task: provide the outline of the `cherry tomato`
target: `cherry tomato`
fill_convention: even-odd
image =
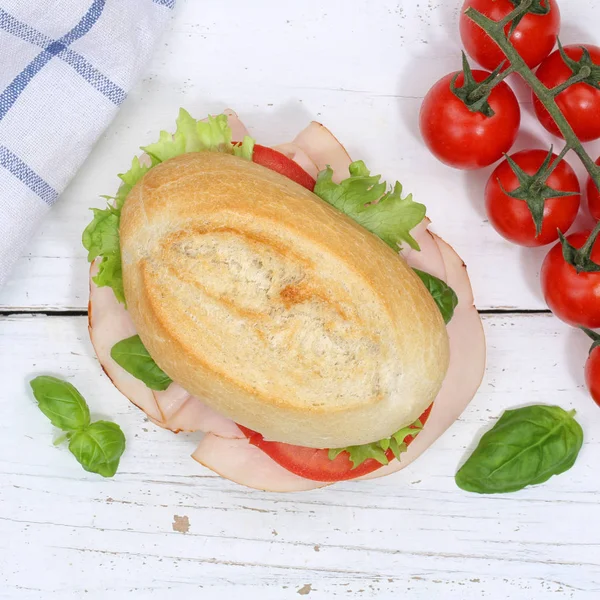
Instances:
[[[524,246],[541,246],[558,240],[558,228],[564,233],[572,226],[581,204],[579,195],[551,198],[545,200],[541,234],[536,238],[536,228],[530,211],[525,201],[511,197],[502,191],[512,192],[519,187],[519,182],[506,159],[494,171],[488,180],[485,192],[486,210],[491,223],[498,233],[511,242]],[[565,160],[561,161],[546,181],[546,185],[554,190],[580,192],[580,187],[576,174]],[[525,150],[510,156],[527,175],[534,175],[542,165],[548,154],[546,150]],[[558,156],[553,153],[553,163]]]
[[[563,256],[562,247],[559,242],[549,252],[543,262],[540,276],[542,289],[547,305],[557,317],[574,326],[583,326],[593,329],[600,328],[600,272],[582,272],[578,274],[573,266],[566,262]],[[567,240],[576,248],[581,248],[588,238],[590,231],[582,231],[567,236]],[[600,239],[598,239],[592,249],[591,258],[595,263],[600,263]]]
[[[585,377],[586,385],[594,401],[600,406],[600,346],[596,346],[590,353],[585,365]]]
[[[341,453],[333,460],[328,459],[328,450],[311,448],[276,442],[265,441],[262,435],[244,427],[239,426],[251,444],[262,450],[276,462],[289,471],[307,479],[326,482],[333,482],[353,479],[372,472],[384,466],[374,459],[368,459],[355,469],[346,452]],[[419,418],[424,425],[431,411],[431,405]],[[394,460],[394,455],[389,449],[386,455],[389,460]],[[413,441],[414,437],[410,436],[404,440],[407,445]]]
[[[596,185],[590,176],[588,175],[586,187],[586,193],[588,210],[591,215],[596,221],[600,221],[600,193]],[[598,158],[596,162],[597,165],[600,165],[600,158]]]
[[[452,73],[439,80],[428,92],[422,104],[420,115],[420,130],[423,138],[430,151],[441,161],[453,167],[463,169],[473,169],[485,167],[499,160],[512,146],[516,138],[520,123],[520,107],[514,94],[506,83],[502,82],[493,89],[487,101],[495,114],[489,118],[479,112],[471,112],[467,107],[451,90],[450,83],[456,73]],[[487,71],[473,70],[473,76],[478,83],[490,75]],[[463,84],[464,75],[460,73],[456,82],[457,88]]]
[[[253,154],[253,162],[261,165],[269,169],[277,172],[285,176],[313,192],[316,181],[296,163],[283,154],[271,148],[255,144]]]
[[[494,21],[500,21],[515,8],[515,2],[511,0],[465,0],[461,14],[459,24],[461,39],[467,53],[483,67],[491,71],[507,58],[502,51],[492,39],[476,24],[463,13],[471,7]],[[530,68],[537,66],[552,50],[555,44],[560,25],[560,12],[555,0],[549,0],[550,11],[545,15],[527,14],[523,17],[510,38],[511,43]],[[510,28],[509,23],[505,29],[507,35]],[[547,7],[546,0],[543,4]]]
[[[596,89],[587,83],[581,82],[571,86],[556,96],[556,103],[580,140],[584,142],[594,140],[600,137],[600,90]],[[567,80],[572,74],[572,70],[564,61],[559,52],[555,51],[543,61],[536,73],[541,82],[548,88],[553,88]],[[546,129],[556,136],[563,137],[554,121],[542,104],[534,94],[533,98],[534,110],[540,122]],[[583,53],[580,45],[571,45],[563,47],[567,56],[577,61],[581,58]],[[583,45],[589,52],[594,64],[600,65],[600,47],[591,45]]]

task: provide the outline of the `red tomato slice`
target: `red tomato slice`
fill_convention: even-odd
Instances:
[[[328,449],[318,449],[276,442],[265,441],[262,435],[242,426],[238,425],[251,444],[259,448],[280,465],[291,472],[307,479],[326,482],[334,482],[353,479],[372,472],[384,466],[374,459],[369,459],[354,469],[347,453],[343,452],[333,460],[328,459]],[[419,418],[424,425],[431,411],[432,405],[430,405]],[[386,454],[389,461],[395,458],[389,449]],[[413,441],[414,437],[410,436],[404,440],[407,445]]]
[[[309,190],[313,191],[316,183],[314,179],[296,163],[283,154],[271,148],[256,144],[254,147],[253,158],[254,162],[283,175]]]

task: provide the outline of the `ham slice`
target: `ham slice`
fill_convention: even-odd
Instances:
[[[428,220],[412,232],[421,246],[421,252],[412,253],[413,259],[419,255],[423,269],[447,281],[455,290],[459,298],[459,304],[448,327],[451,349],[450,367],[442,388],[434,403],[434,407],[425,427],[412,443],[400,462],[396,461],[360,479],[370,479],[386,475],[401,469],[419,456],[454,422],[470,401],[478,388],[485,368],[485,343],[480,318],[473,304],[473,297],[465,266],[460,258],[445,242],[427,230]],[[230,440],[209,434],[201,441],[192,457],[203,465],[224,477],[245,486],[266,491],[283,492],[303,491],[322,487],[327,484],[303,478],[289,472],[260,450],[244,440]]]
[[[296,492],[310,490],[326,486],[331,484],[306,479],[289,472],[274,461],[266,454],[245,439],[226,439],[209,433],[202,440],[192,456],[196,461],[220,475],[241,485],[260,490],[274,492]]]
[[[318,173],[329,165],[334,171],[333,180],[338,183],[349,175],[348,168],[352,160],[345,148],[327,128],[314,120],[311,124],[298,134],[293,142],[273,147],[295,162],[316,179]],[[425,271],[445,281],[445,266],[439,250],[428,229],[431,221],[426,218],[410,232],[419,245],[421,252],[414,250],[407,246],[401,253],[412,267]]]
[[[428,273],[446,282],[446,267],[439,247],[434,238],[434,234],[431,233],[428,228],[431,222],[429,218],[425,217],[421,223],[411,230],[411,234],[419,245],[420,251],[414,250],[407,245],[402,249],[401,254],[412,268],[418,269]]]
[[[313,121],[303,130],[296,137],[292,143],[301,149],[317,167],[317,171],[323,170],[329,165],[333,171],[333,181],[337,183],[349,176],[348,168],[352,161],[345,148],[327,128],[318,122]]]
[[[92,342],[99,360],[104,370],[116,387],[134,404],[144,411],[155,424],[175,432],[184,431],[191,432],[196,431],[213,432],[225,437],[240,438],[244,437],[235,423],[212,410],[198,398],[190,394],[174,382],[167,390],[160,392],[152,391],[145,384],[128,373],[111,358],[110,352],[114,344],[136,334],[135,327],[126,310],[116,299],[111,289],[107,287],[99,288],[91,279],[98,271],[97,261],[92,266],[90,275],[89,329]],[[232,140],[241,141],[249,132],[233,110],[227,109],[225,113],[232,131]],[[144,152],[139,158],[141,164],[151,165],[151,158]]]
[[[110,288],[99,288],[90,281],[89,323],[90,336],[101,365],[116,387],[134,404],[146,413],[151,421],[174,431],[201,431],[206,433],[192,456],[202,465],[235,482],[255,489],[277,492],[305,491],[330,485],[300,477],[284,469],[263,452],[249,443],[235,423],[212,410],[200,400],[175,383],[163,392],[154,392],[128,373],[112,360],[110,352],[114,343],[136,334],[135,328],[125,308],[119,304]],[[427,218],[411,232],[421,248],[420,253],[406,247],[401,253],[412,267],[420,269],[448,282],[458,295],[459,303],[448,329],[451,348],[450,367],[427,424],[401,459],[360,479],[369,479],[393,473],[410,463],[429,447],[458,417],[470,401],[480,384],[485,367],[485,344],[481,322],[473,303],[473,295],[464,264],[450,246],[428,230],[430,222]],[[274,147],[296,162],[313,177],[328,165],[334,170],[334,182],[346,178],[351,160],[345,149],[327,128],[313,121],[292,142]],[[240,141],[249,133],[234,111],[223,111],[228,115],[233,140]],[[97,264],[93,263],[90,278],[97,272]],[[149,158],[143,154],[141,161]]]
[[[232,109],[227,109],[222,112],[228,116],[228,124],[231,129],[232,133],[232,141],[243,141],[244,136],[249,135],[248,129],[245,126],[240,120],[237,115]]]
[[[459,302],[452,319],[447,327],[450,343],[450,362],[448,371],[441,389],[433,404],[433,408],[425,426],[402,456],[400,461],[394,460],[388,465],[359,479],[371,479],[391,474],[405,467],[417,458],[425,451],[454,423],[470,402],[480,386],[485,370],[486,350],[484,332],[480,317],[473,303],[473,294],[465,266],[462,260],[450,246],[436,235],[432,234],[444,260],[447,274],[447,282],[457,294]]]
[[[173,383],[163,392],[153,392],[162,415],[163,426],[175,432],[183,431],[190,432],[197,431],[218,433],[219,436],[229,438],[241,438],[245,437],[234,422],[211,409],[199,398],[190,394],[177,383]]]
[[[90,294],[88,312],[88,322],[90,338],[99,361],[106,374],[121,393],[151,418],[157,421],[162,421],[162,416],[153,393],[145,384],[128,373],[114,361],[110,355],[112,347],[118,342],[136,334],[135,327],[124,306],[118,302],[110,287],[99,287],[91,280],[98,272],[98,259],[92,265],[90,271]]]
[[[466,266],[462,259],[448,243],[435,234],[431,234],[436,243],[446,266],[448,276],[445,280],[455,291],[459,299],[457,310],[470,309],[474,306],[474,300],[473,291],[468,276]]]

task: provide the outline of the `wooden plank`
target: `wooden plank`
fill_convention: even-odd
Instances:
[[[0,319],[0,375],[5,385],[0,402],[4,417],[0,424],[0,598],[105,599],[107,594],[137,598],[237,597],[278,600],[306,595],[315,599],[408,597],[422,600],[436,595],[446,600],[558,598],[595,598],[600,591],[600,489],[596,472],[600,457],[599,412],[583,390],[582,367],[588,346],[584,336],[546,315],[485,316],[490,361],[484,385],[468,410],[425,456],[402,472],[380,481],[343,484],[315,492],[281,495],[251,491],[218,478],[189,459],[197,435],[174,435],[154,427],[112,387],[94,358],[87,336],[85,317],[7,317]],[[586,443],[574,469],[544,485],[509,495],[485,497],[464,493],[455,486],[452,475],[478,437],[504,409],[537,401],[575,409],[586,433]],[[94,414],[118,420],[127,435],[128,448],[117,476],[109,481],[83,472],[64,448],[52,448],[53,431],[28,394],[27,381],[39,373],[52,373],[70,379],[88,399]]]
[[[117,186],[116,173],[125,170],[140,145],[154,141],[159,130],[171,128],[180,105],[199,117],[231,106],[238,111],[262,144],[274,144],[289,140],[312,119],[322,120],[345,143],[354,157],[364,159],[371,168],[389,179],[401,179],[405,189],[427,205],[436,230],[454,245],[469,266],[480,308],[545,308],[537,286],[537,273],[545,251],[524,251],[501,240],[485,220],[482,193],[490,168],[476,173],[457,172],[438,163],[423,146],[418,133],[418,113],[422,97],[438,77],[460,66],[460,44],[457,31],[458,0],[440,0],[436,3],[360,2],[329,2],[325,10],[319,0],[291,3],[270,2],[259,7],[238,0],[227,2],[212,1],[200,3],[180,1],[174,20],[146,74],[38,234],[27,255],[19,261],[12,280],[0,292],[0,310],[84,309],[87,303],[86,261],[80,235],[90,217],[88,207],[102,205],[101,194],[112,194]],[[594,39],[595,25],[600,19],[600,6],[583,0],[572,0],[562,5],[564,43]],[[517,147],[548,145],[552,140],[530,115],[530,96],[519,88],[524,113],[523,132]],[[590,150],[599,155],[600,146],[595,144]]]

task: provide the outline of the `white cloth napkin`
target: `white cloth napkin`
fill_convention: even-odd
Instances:
[[[99,136],[112,120],[147,60],[174,7],[175,0],[0,0],[0,285],[5,281],[15,261],[23,252],[37,226],[86,158]]]

